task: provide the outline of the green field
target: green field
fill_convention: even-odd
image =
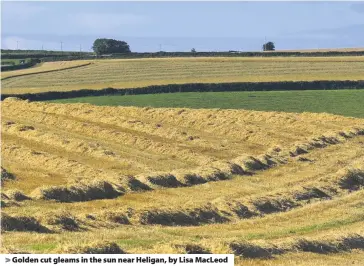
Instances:
[[[200,108],[244,109],[266,111],[301,112],[324,112],[347,116],[360,117],[364,117],[364,90],[338,90],[336,91],[282,91],[248,92],[216,92],[194,93],[178,93],[162,94],[140,95],[87,97],[57,100],[52,102],[71,103],[79,102],[82,103],[89,103],[97,105],[124,106],[137,106],[142,107],[146,106],[155,107],[175,107]]]

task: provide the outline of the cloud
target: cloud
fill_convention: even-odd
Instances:
[[[149,22],[146,17],[134,14],[125,14],[103,13],[78,13],[74,14],[69,14],[67,18],[67,24],[73,25],[73,30],[80,31],[84,33],[114,33],[118,30],[122,30],[122,27],[128,26],[128,27],[146,24]]]

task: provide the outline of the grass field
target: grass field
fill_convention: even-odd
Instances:
[[[70,90],[79,89],[98,89],[107,87],[122,88],[130,88],[173,83],[193,83],[200,82],[211,83],[249,81],[255,82],[262,81],[302,81],[325,80],[359,80],[363,78],[364,66],[364,57],[344,56],[346,57],[310,57],[248,58],[167,58],[145,59],[95,60],[89,65],[72,69],[14,77],[2,80],[2,93],[17,93]],[[88,61],[72,61],[72,64],[84,64]],[[50,68],[44,64],[44,71]],[[55,67],[59,68],[58,64],[63,64],[58,62]],[[43,71],[40,67],[38,73]],[[13,72],[14,75],[21,72]],[[37,67],[31,70],[36,71]]]
[[[364,119],[325,114],[268,112],[211,109],[114,107],[85,104],[61,104],[20,101],[9,98],[2,103],[2,182],[2,236],[3,252],[62,253],[128,252],[133,253],[235,253],[237,265],[340,265],[344,262],[360,265],[364,256],[363,178],[364,174]]]
[[[198,108],[209,108],[240,109],[266,111],[297,112],[311,112],[315,113],[324,112],[347,116],[359,117],[364,118],[364,112],[363,108],[364,100],[364,90],[339,90],[335,91],[275,91],[253,92],[216,92],[194,93],[181,93],[138,95],[89,97],[56,100],[51,102],[68,103],[88,103],[96,105],[116,106],[159,107]]]

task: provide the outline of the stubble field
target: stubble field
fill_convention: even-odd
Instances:
[[[255,58],[225,58],[221,57],[201,58],[173,58],[94,60],[89,62],[85,60],[67,62],[76,68],[47,72],[48,69],[60,68],[60,62],[50,63],[44,63],[37,72],[44,70],[44,73],[35,73],[31,75],[17,76],[2,80],[2,93],[32,93],[50,91],[65,91],[83,89],[99,89],[108,87],[121,88],[133,88],[154,85],[194,83],[250,82],[277,81],[303,81],[326,80],[362,80],[364,70],[364,57],[344,56],[346,57],[305,57]],[[37,68],[21,71],[27,72],[35,72]]]
[[[25,69],[19,70],[10,71],[2,72],[1,75],[1,80],[3,81],[12,78],[30,75],[33,75],[41,73],[45,73],[62,70],[71,69],[78,67],[89,65],[91,63],[88,61],[83,61],[79,60],[81,61],[67,61],[51,62],[47,62],[39,64],[37,66]]]
[[[2,104],[2,164],[4,168],[2,198],[2,238],[4,252],[67,253],[123,252],[136,253],[233,253],[237,255],[237,263],[270,265],[304,260],[309,265],[326,262],[338,265],[347,258],[357,264],[363,256],[364,233],[363,229],[364,120],[327,114],[263,112],[236,110],[202,109],[163,109],[127,107],[103,107],[86,104],[53,104],[21,101],[7,98]]]

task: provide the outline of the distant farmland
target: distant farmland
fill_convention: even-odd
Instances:
[[[166,58],[150,59],[94,60],[92,64],[80,67],[45,73],[36,73],[29,75],[14,77],[2,80],[2,93],[18,93],[71,90],[82,89],[98,89],[107,87],[122,88],[131,88],[152,85],[178,83],[195,83],[199,82],[210,83],[248,81],[256,82],[263,81],[302,81],[325,80],[358,80],[363,79],[364,67],[364,57],[345,56],[347,57],[314,57],[310,58],[300,57],[254,58]],[[76,65],[89,63],[85,61],[71,61]],[[42,71],[41,68],[34,68],[34,72]],[[44,71],[49,68],[43,67]]]

